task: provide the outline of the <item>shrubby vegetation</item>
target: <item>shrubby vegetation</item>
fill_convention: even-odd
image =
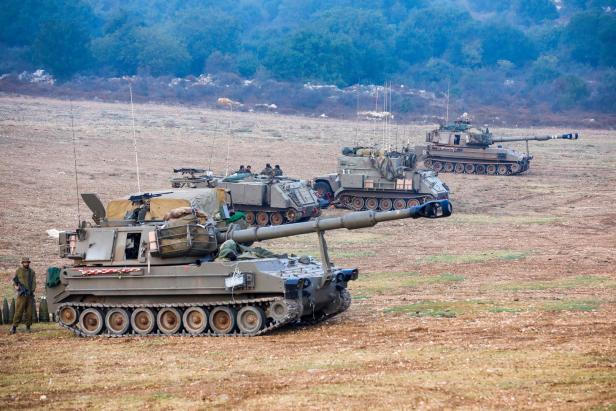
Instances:
[[[0,73],[45,68],[62,81],[77,75],[96,76],[150,75],[155,76],[184,76],[205,73],[231,73],[242,77],[294,82],[321,82],[343,86],[391,81],[441,92],[450,82],[454,96],[483,104],[494,104],[514,97],[525,105],[546,104],[554,110],[581,108],[613,112],[616,99],[616,0],[563,0],[559,10],[551,0],[439,0],[317,0],[302,2],[291,0],[54,0],[4,0],[0,13]]]

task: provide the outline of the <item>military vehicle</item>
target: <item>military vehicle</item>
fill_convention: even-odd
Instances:
[[[248,173],[236,173],[226,177],[217,177],[203,169],[189,168],[174,169],[174,173],[180,173],[181,177],[176,177],[171,180],[172,186],[177,188],[184,187],[222,187],[230,191],[235,209],[244,212],[246,220],[250,225],[278,225],[309,220],[320,215],[321,211],[318,197],[305,181],[282,176],[273,177]]]
[[[206,335],[259,335],[291,323],[321,321],[345,311],[352,303],[346,283],[357,278],[359,270],[338,268],[329,260],[324,231],[343,228],[352,229],[372,226],[380,222],[406,218],[436,218],[449,216],[452,210],[448,199],[402,210],[385,212],[368,211],[280,226],[241,228],[228,221],[223,189],[196,189],[141,194],[110,201],[106,208],[95,194],[82,194],[82,198],[92,211],[94,224],[82,222],[76,230],[61,232],[59,238],[60,257],[74,260],[72,264],[47,273],[58,272],[57,276],[48,275],[46,293],[49,309],[55,310],[58,323],[80,336]],[[253,242],[313,232],[317,234],[321,258],[277,255],[257,247],[250,247]]]
[[[555,139],[578,139],[578,133],[555,135],[516,137],[494,137],[488,128],[482,129],[473,127],[469,116],[462,116],[454,124],[443,126],[427,133],[426,138],[427,146],[422,149],[422,158],[424,158],[424,165],[438,172],[449,172],[473,174],[504,175],[512,175],[521,173],[527,170],[533,157],[529,152],[528,141],[543,141]],[[496,142],[526,141],[526,153],[520,152],[499,146],[495,148],[489,147]]]
[[[434,171],[417,169],[415,150],[405,147],[400,151],[383,151],[373,147],[344,147],[337,163],[337,172],[314,178],[313,187],[319,196],[327,199],[342,207],[357,211],[366,210],[380,210],[385,211],[393,209],[397,210],[421,204],[427,201],[448,198],[448,187],[439,179]]]

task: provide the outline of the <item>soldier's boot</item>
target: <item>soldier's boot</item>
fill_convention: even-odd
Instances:
[[[16,332],[16,326],[12,326],[11,331],[10,329],[10,334],[15,334]]]

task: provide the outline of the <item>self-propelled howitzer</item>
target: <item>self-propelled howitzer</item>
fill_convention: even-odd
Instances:
[[[94,202],[91,194],[88,202],[96,211],[99,223],[94,226],[83,224],[76,230],[60,233],[60,256],[74,260],[74,264],[54,270],[59,276],[47,278],[47,298],[59,324],[81,336],[176,335],[259,335],[291,323],[321,321],[345,311],[351,302],[346,283],[357,278],[358,270],[338,268],[329,260],[324,231],[343,228],[352,229],[370,227],[380,222],[406,218],[436,218],[451,215],[451,205],[446,199],[407,209],[385,212],[368,211],[280,226],[242,228],[224,220],[212,221],[221,195],[209,196],[217,189],[190,189],[151,198],[145,220],[140,222],[118,218],[122,215],[131,216],[130,210],[117,210],[123,206],[130,207],[127,202],[110,202],[106,210]],[[277,255],[252,245],[257,241],[293,236],[315,232],[319,242],[320,258]],[[177,218],[160,218],[161,213],[178,217],[186,209],[194,211]],[[187,197],[190,207],[182,207],[182,197]],[[199,208],[200,204],[209,205],[209,210]]]
[[[483,129],[472,126],[468,117],[464,117],[452,124],[443,126],[427,133],[426,138],[427,146],[422,148],[420,154],[424,160],[424,165],[438,172],[449,172],[473,174],[504,175],[518,174],[527,170],[533,157],[529,152],[528,141],[545,141],[557,139],[573,140],[578,139],[578,133],[571,133],[555,135],[508,137],[504,136],[494,136],[487,127]],[[526,141],[526,153],[499,146],[491,147],[494,143]]]

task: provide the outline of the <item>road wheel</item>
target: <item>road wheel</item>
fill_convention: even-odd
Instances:
[[[265,324],[265,315],[263,311],[260,307],[250,306],[243,306],[239,311],[237,315],[237,325],[241,332],[247,334],[253,334],[257,332],[262,329]]]
[[[454,169],[455,173],[463,173],[465,169],[465,165],[462,163],[455,163]]]
[[[432,167],[432,169],[436,172],[438,172],[442,171],[443,167],[443,163],[438,161],[434,161]]]
[[[297,211],[291,208],[286,211],[285,216],[288,222],[295,222],[297,217]]]
[[[329,185],[329,184],[320,181],[314,184],[314,189],[318,197],[330,201],[333,199],[333,194],[334,194]]]
[[[424,160],[424,166],[428,168],[432,168],[433,164],[432,160],[428,159]]]
[[[365,201],[365,205],[368,210],[376,210],[378,207],[378,199],[374,198],[367,198]]]
[[[274,322],[280,322],[286,320],[289,313],[289,306],[282,301],[274,301],[268,309],[268,316],[271,317]]]
[[[490,175],[492,175],[496,174],[496,165],[492,164],[488,164],[486,168],[486,173]]]
[[[522,171],[522,167],[519,163],[515,163],[511,165],[511,173],[514,174],[520,173]]]
[[[475,166],[472,164],[465,164],[464,169],[465,173],[469,174],[473,174],[475,171]]]
[[[182,321],[184,328],[188,333],[193,334],[199,334],[203,332],[206,328],[208,323],[208,317],[207,312],[203,309],[199,307],[190,307],[183,313]]]
[[[72,326],[78,321],[79,317],[75,308],[71,306],[66,306],[60,309],[58,317],[61,324],[68,326]]]
[[[486,170],[486,166],[482,164],[480,164],[476,166],[476,173],[479,174],[485,174]]]
[[[103,316],[98,309],[92,308],[88,308],[82,312],[79,318],[79,327],[81,331],[85,334],[89,336],[93,336],[97,335],[102,331],[104,324]]]
[[[380,210],[384,211],[388,211],[391,210],[392,206],[392,200],[387,198],[386,198],[379,200],[379,206]]]
[[[356,211],[359,211],[363,209],[364,205],[364,199],[360,197],[353,197],[350,204],[352,209]]]
[[[250,211],[246,211],[248,212],[245,212],[245,218],[246,222],[250,225],[254,225],[255,223],[255,216],[254,212]]]
[[[408,208],[420,205],[420,201],[417,199],[409,199],[407,202],[407,206]]]
[[[443,170],[446,172],[453,172],[454,170],[454,164],[450,162],[446,162],[443,167]]]
[[[141,335],[146,335],[152,332],[154,328],[156,323],[154,314],[152,310],[148,308],[138,308],[133,311],[131,318],[131,326],[134,332]]]
[[[394,209],[396,210],[400,210],[406,208],[406,202],[404,199],[398,198],[394,200],[393,205]]]
[[[279,225],[283,224],[284,220],[282,215],[278,212],[275,212],[270,215],[270,220],[272,225]]]
[[[497,169],[497,173],[500,175],[507,175],[508,173],[508,169],[507,165],[502,164],[500,165],[499,165]]]
[[[111,308],[107,313],[105,317],[105,325],[109,333],[116,335],[121,335],[125,334],[128,330],[130,326],[130,318],[126,310],[122,308]]]
[[[343,207],[348,208],[352,205],[351,204],[352,199],[350,196],[346,195],[340,197],[340,202]]]
[[[267,213],[261,211],[256,214],[256,222],[258,226],[265,226],[269,224],[269,217]]]
[[[233,308],[224,306],[216,306],[211,312],[209,317],[210,327],[215,333],[220,334],[228,334],[232,332],[236,324],[235,311]]]
[[[182,322],[182,318],[179,311],[172,307],[161,308],[157,315],[157,321],[156,321],[158,329],[163,333],[169,335],[177,333],[179,330]]]

